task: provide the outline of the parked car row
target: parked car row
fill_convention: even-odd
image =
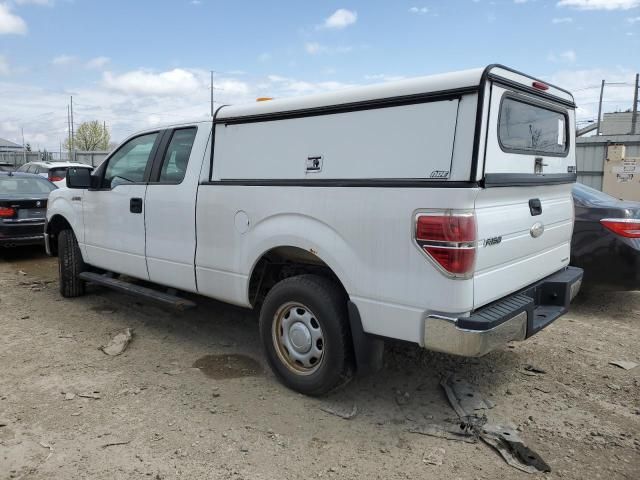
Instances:
[[[623,280],[640,280],[640,202],[624,201],[577,182],[573,188],[573,197],[575,209],[575,221],[571,247],[571,264],[584,268],[587,280],[599,279],[608,281]],[[17,217],[17,211],[9,211],[5,205],[14,201],[13,205],[24,208],[20,203],[33,196],[35,190],[36,201],[46,202],[46,194],[54,188],[41,187],[48,183],[29,180],[30,173],[46,178],[58,188],[66,186],[66,173],[70,167],[86,169],[91,172],[94,167],[70,162],[30,162],[17,169],[10,163],[0,163],[0,174],[16,171],[22,175],[12,178],[0,178],[0,246],[12,246],[43,242],[43,232],[32,233],[44,225],[44,212],[39,206],[28,214],[32,216],[29,223],[22,222],[20,228],[14,228],[22,218]],[[8,232],[15,232],[19,238],[11,239]],[[39,211],[42,215],[39,223],[34,220]]]

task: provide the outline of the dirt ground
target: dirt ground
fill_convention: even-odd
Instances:
[[[373,376],[358,380],[327,398],[314,400],[281,387],[266,366],[259,347],[256,317],[250,312],[199,298],[199,308],[183,314],[100,288],[93,288],[82,298],[67,300],[58,295],[56,259],[46,258],[37,248],[0,252],[0,478],[209,479],[370,478],[514,479],[532,477],[508,466],[496,452],[481,442],[472,445],[408,432],[411,426],[456,419],[438,381],[450,371],[464,378],[497,405],[487,413],[493,419],[514,424],[526,442],[551,466],[552,472],[539,477],[571,479],[640,479],[640,366],[628,371],[608,363],[617,359],[640,363],[640,292],[604,291],[581,292],[572,311],[529,341],[508,346],[481,359],[465,359],[426,352],[412,345],[394,344],[387,346],[384,370]],[[98,349],[116,333],[130,326],[135,337],[124,354],[111,358]],[[350,409],[357,406],[357,416],[347,420],[323,411],[323,407]],[[546,373],[526,371],[529,364]]]

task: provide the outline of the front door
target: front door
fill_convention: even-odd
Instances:
[[[107,164],[99,169],[101,180],[100,188],[86,191],[83,200],[86,262],[92,265],[142,279],[149,279],[145,255],[145,196],[153,158],[162,132],[152,132],[135,137],[125,143],[107,160]]]

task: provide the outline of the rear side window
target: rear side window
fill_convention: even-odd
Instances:
[[[516,153],[561,156],[566,155],[568,149],[567,136],[567,116],[565,112],[545,107],[507,96],[503,100],[500,107],[498,135],[500,145],[503,151]]]
[[[197,129],[195,128],[188,128],[174,131],[170,142],[165,153],[160,173],[159,181],[162,183],[176,184],[181,183],[184,178]]]

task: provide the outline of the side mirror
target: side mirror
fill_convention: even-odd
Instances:
[[[91,180],[91,171],[87,168],[77,168],[71,167],[67,169],[66,180],[66,184],[68,188],[77,189],[86,189],[91,188],[92,181]]]

